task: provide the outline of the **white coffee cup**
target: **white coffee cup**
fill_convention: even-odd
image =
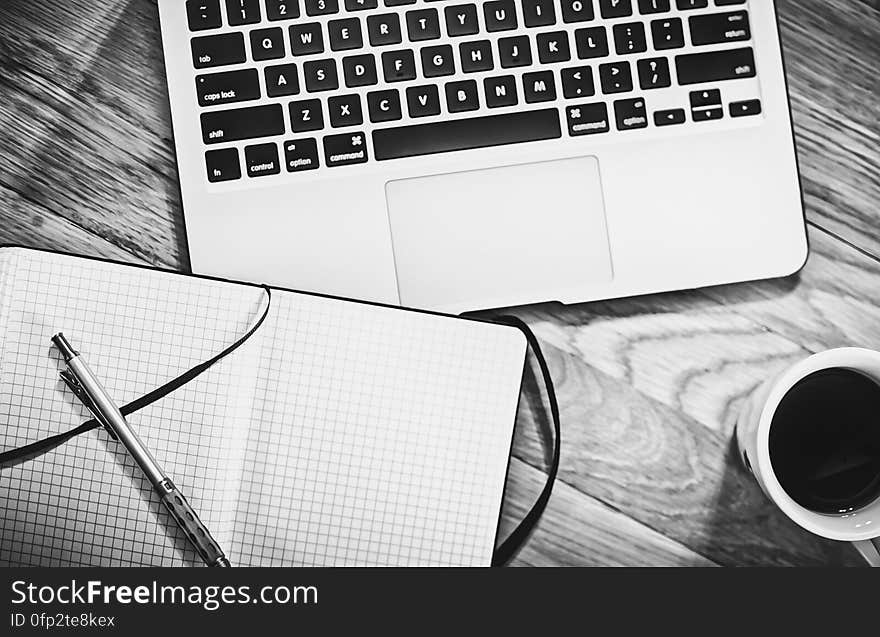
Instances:
[[[818,513],[799,505],[783,489],[771,465],[769,449],[769,433],[772,420],[782,399],[797,382],[814,372],[831,368],[844,368],[857,371],[880,383],[880,352],[859,348],[840,348],[817,353],[790,366],[758,387],[747,401],[739,415],[736,427],[736,437],[742,459],[768,497],[791,519],[806,530],[826,538],[853,543],[870,565],[880,567],[880,497],[857,511],[839,515]],[[880,426],[880,411],[878,411],[878,426]]]

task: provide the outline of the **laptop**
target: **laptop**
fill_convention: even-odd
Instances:
[[[571,303],[789,275],[801,268],[809,254],[774,1],[770,0],[239,0],[158,0],[188,246],[194,272],[407,306],[453,312],[547,301]]]

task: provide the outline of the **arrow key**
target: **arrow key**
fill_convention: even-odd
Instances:
[[[571,99],[595,95],[595,90],[591,66],[586,66],[565,68],[561,70],[561,76],[564,98]]]
[[[686,114],[684,109],[680,108],[677,109],[661,110],[654,112],[654,122],[657,127],[682,124],[686,121]]]

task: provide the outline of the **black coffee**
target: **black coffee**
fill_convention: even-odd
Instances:
[[[769,453],[774,472],[786,493],[801,506],[820,513],[837,514],[853,511],[869,504],[880,496],[880,384],[861,373],[841,368],[833,368],[813,373],[797,383],[782,399],[772,421],[769,434]]]

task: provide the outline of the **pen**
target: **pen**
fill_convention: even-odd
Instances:
[[[96,419],[110,434],[113,439],[120,442],[139,466],[160,497],[161,501],[205,563],[209,566],[228,567],[230,563],[225,555],[179,489],[166,474],[126,420],[123,415],[83,358],[71,345],[61,332],[52,337],[52,341],[61,353],[67,366],[60,374],[65,383],[93,414]]]

